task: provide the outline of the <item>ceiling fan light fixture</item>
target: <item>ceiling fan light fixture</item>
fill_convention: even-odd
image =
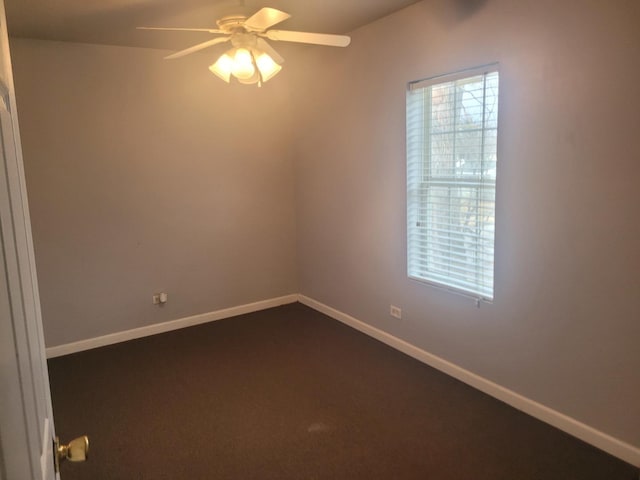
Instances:
[[[280,72],[282,68],[269,54],[257,49],[250,49],[241,47],[229,50],[220,56],[215,63],[209,66],[209,70],[225,82],[230,83],[231,76],[235,77],[239,83],[247,85],[254,84],[261,84],[267,81]]]
[[[225,53],[220,56],[216,62],[210,66],[209,65],[209,70],[224,81],[230,84],[230,79],[234,65],[234,61],[232,57],[227,54],[229,53]]]
[[[256,65],[259,71],[263,81],[266,82],[273,77],[282,70],[282,66],[277,64],[270,55],[264,52],[257,51],[255,55],[255,59]]]

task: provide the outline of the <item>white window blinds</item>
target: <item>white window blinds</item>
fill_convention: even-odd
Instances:
[[[407,93],[407,170],[408,274],[410,278],[433,283],[487,300],[493,300],[496,168],[497,164],[498,91],[499,76],[495,65],[487,68],[411,83]]]

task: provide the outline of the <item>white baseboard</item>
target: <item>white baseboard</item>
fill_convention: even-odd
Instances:
[[[437,356],[433,355],[405,341],[313,299],[299,294],[298,301],[386,344],[481,391],[505,403],[590,444],[635,466],[640,468],[640,448],[636,447],[578,421],[471,372]]]
[[[75,342],[46,348],[46,358],[52,358],[139,338],[210,322],[283,305],[297,302],[298,294],[289,295],[224,309],[174,320],[133,329]]]

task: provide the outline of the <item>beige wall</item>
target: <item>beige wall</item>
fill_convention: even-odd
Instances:
[[[354,32],[351,46],[343,51],[316,50],[298,70],[298,122],[296,148],[298,269],[300,292],[388,332],[508,388],[632,444],[640,447],[640,156],[638,79],[640,75],[640,8],[636,1],[554,1],[518,2],[511,0],[466,1],[438,0],[421,3]],[[406,82],[497,61],[501,75],[495,302],[477,309],[473,301],[406,279],[404,102]],[[390,303],[403,307],[403,319],[398,321],[389,316]]]
[[[296,292],[293,171],[289,135],[291,118],[285,82],[268,84],[263,88],[228,88],[207,70],[208,58],[197,55],[172,62],[162,61],[163,51],[12,39],[11,46],[47,346],[52,346]],[[161,308],[151,304],[153,292],[168,291],[169,303]]]

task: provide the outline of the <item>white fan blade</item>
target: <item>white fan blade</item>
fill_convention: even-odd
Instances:
[[[328,46],[345,47],[349,45],[351,40],[349,36],[342,35],[326,34],[277,30],[270,30],[264,33],[264,35],[271,40],[304,43],[322,45]]]
[[[174,53],[164,58],[167,59],[173,59],[181,57],[195,52],[209,47],[214,45],[228,41],[231,37],[219,37],[208,41],[201,43],[180,51]]]
[[[247,19],[244,23],[244,25],[248,30],[261,32],[276,24],[288,19],[291,15],[276,9],[267,7],[264,7]]]
[[[265,40],[261,38],[257,38],[257,48],[262,51],[266,53],[278,64],[284,63],[284,58]]]
[[[182,31],[197,32],[220,33],[228,33],[221,30],[216,29],[196,28],[185,28],[163,27],[136,27],[136,29],[145,30],[150,30],[173,31]]]

